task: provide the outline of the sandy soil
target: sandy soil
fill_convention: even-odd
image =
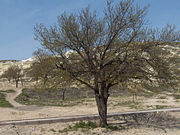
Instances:
[[[10,102],[14,107],[15,108],[0,108],[1,109],[0,114],[0,119],[1,121],[8,120],[12,120],[29,119],[36,118],[55,117],[65,116],[78,115],[92,114],[96,114],[98,113],[96,105],[96,103],[94,102],[86,104],[81,104],[77,106],[64,107],[46,106],[41,107],[34,105],[28,105],[28,106],[17,103],[14,99],[15,98],[21,93],[22,87],[21,85],[19,88],[15,88],[15,86],[13,85],[7,84],[6,86],[2,87],[1,86],[1,90],[9,89],[13,89],[17,91],[14,93],[7,93],[6,100]],[[126,107],[113,107],[113,106],[108,108],[108,112],[110,113],[117,112],[122,112],[127,111],[130,109]],[[94,100],[93,98],[92,100]]]
[[[180,135],[180,130],[178,129],[166,129],[165,131],[161,129],[157,128],[144,128],[146,127],[132,128],[127,130],[111,131],[107,131],[106,129],[98,128],[91,130],[85,131],[85,132],[80,129],[77,131],[73,131],[61,133],[59,133],[59,130],[61,130],[69,126],[69,125],[73,125],[73,123],[58,123],[54,124],[48,124],[38,125],[20,126],[4,126],[0,127],[0,135]]]
[[[7,96],[7,100],[15,107],[13,108],[0,108],[1,109],[0,114],[0,119],[1,121],[6,120],[13,120],[28,119],[37,118],[54,117],[65,116],[78,115],[93,114],[97,114],[97,108],[95,102],[93,102],[89,104],[81,104],[77,106],[67,107],[39,107],[34,105],[32,106],[27,106],[16,103],[13,99],[21,93],[21,91],[22,87],[21,87],[17,89],[13,86],[7,86],[5,87],[1,87],[2,90],[7,89],[14,89],[17,91],[14,93],[8,93]],[[63,134],[58,132],[58,130],[66,127],[70,124],[73,124],[71,123],[57,123],[55,124],[34,125],[30,126],[4,126],[0,127],[0,135],[52,135]],[[102,129],[97,129],[94,131],[87,133],[90,134],[101,134],[110,135],[108,134],[115,135],[158,135],[156,134],[163,135],[178,135],[180,134],[180,130],[176,129],[167,129],[167,133],[166,134],[163,130],[157,129],[155,130],[150,128],[146,129],[144,128],[140,128],[138,129],[132,129],[120,131],[114,131],[110,133],[108,131],[107,133],[102,131]],[[155,98],[146,100],[144,100],[144,105],[169,105],[174,107],[178,107],[180,106],[180,102],[175,102],[175,100],[171,97],[167,97],[167,99],[159,99]],[[116,106],[112,106],[110,105],[108,109],[109,114],[110,113],[117,112],[122,112],[127,111],[134,110],[136,109],[129,109],[128,107]],[[68,134],[83,134],[83,133],[79,131],[80,132],[68,132]],[[179,113],[176,115],[178,119],[180,118],[180,114]],[[50,130],[52,129],[56,130],[54,131]],[[117,98],[115,101],[118,100]]]

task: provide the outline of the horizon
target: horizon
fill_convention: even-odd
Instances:
[[[0,29],[1,27],[0,34],[1,38],[0,43],[1,50],[0,51],[0,60],[25,60],[33,56],[32,54],[36,49],[41,47],[39,42],[34,40],[34,32],[33,27],[37,24],[42,23],[48,26],[55,24],[57,21],[57,16],[63,13],[64,11],[68,13],[77,12],[83,8],[89,5],[92,10],[96,10],[101,17],[105,6],[105,0],[96,1],[94,0],[89,1],[87,0],[79,0],[75,2],[72,0],[55,0],[51,1],[47,0],[30,0],[32,1],[24,0],[0,0],[0,11],[1,9],[0,17],[1,21],[0,22]],[[139,0],[135,0],[135,3],[138,3],[142,7],[146,5],[150,4],[148,11],[147,17],[150,22],[149,26],[161,28],[167,24],[177,25],[177,29],[180,29],[180,11],[179,7],[180,1],[176,0],[168,1],[170,0],[162,0],[154,1],[156,0],[149,1]]]

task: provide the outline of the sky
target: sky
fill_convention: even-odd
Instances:
[[[37,24],[42,23],[47,26],[54,25],[57,21],[57,16],[62,14],[64,11],[68,13],[80,11],[82,8],[89,6],[92,10],[96,10],[99,15],[101,16],[103,12],[105,6],[106,0],[0,0],[0,60],[7,60],[11,59],[20,60],[28,59],[36,49],[40,47],[40,43],[34,40],[34,32],[33,27]],[[180,0],[135,0],[140,6],[144,6],[149,4],[150,6],[148,10],[147,18],[149,21],[149,25],[156,27],[162,27],[167,24],[171,24],[175,25],[180,31]],[[115,2],[119,2],[121,0],[114,0]]]

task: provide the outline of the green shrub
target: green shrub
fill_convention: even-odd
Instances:
[[[173,95],[175,99],[180,99],[180,93],[179,95],[175,94]]]
[[[165,96],[162,96],[158,97],[158,99],[167,99],[167,97]]]
[[[50,129],[50,131],[55,132],[57,131],[54,129]]]
[[[9,90],[1,90],[0,92],[11,93],[16,92],[16,91],[12,89],[7,89]]]
[[[6,102],[5,95],[3,93],[0,93],[0,107],[13,107],[7,100]]]
[[[156,109],[163,109],[168,107],[169,106],[161,105],[156,105]]]
[[[87,129],[86,131],[90,130],[89,129],[93,129],[97,128],[97,126],[95,122],[90,121],[86,122],[82,121],[77,122],[74,126],[70,126],[67,128],[62,129],[64,130],[59,130],[60,134],[61,133],[72,131],[77,131],[79,129]]]
[[[76,123],[74,127],[78,129],[79,128],[84,128],[93,129],[97,128],[97,126],[95,122],[88,121],[87,123],[82,121],[81,121],[77,123]]]

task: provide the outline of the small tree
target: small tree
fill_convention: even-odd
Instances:
[[[18,84],[19,82],[22,78],[22,70],[19,66],[15,65],[10,66],[5,72],[4,71],[3,77],[7,78],[9,81],[9,83],[12,78],[14,80],[16,84],[16,88],[18,88]]]
[[[40,71],[38,63],[37,65],[36,62],[33,62],[30,67],[29,69],[28,67],[27,75],[31,78],[32,78],[36,81],[36,85],[38,83],[40,75]]]
[[[68,74],[67,72],[62,70],[60,71],[55,70],[54,73],[54,75],[52,75],[48,82],[49,84],[49,88],[61,89],[62,93],[62,100],[65,100],[65,96],[67,89],[69,89],[74,81],[72,78],[68,78],[70,77],[66,74]]]
[[[134,6],[133,0],[123,0],[115,5],[110,1],[108,1],[103,17],[98,17],[96,12],[90,12],[89,8],[82,9],[78,14],[72,13],[68,15],[65,13],[58,17],[58,24],[55,26],[51,26],[49,29],[42,24],[35,26],[35,33],[36,39],[40,41],[41,45],[47,50],[53,54],[56,59],[55,63],[60,72],[63,70],[67,72],[68,77],[76,80],[92,89],[95,93],[95,97],[100,118],[100,126],[107,125],[107,103],[109,95],[109,91],[112,86],[134,79],[141,81],[147,81],[162,84],[169,83],[169,80],[173,78],[168,58],[164,57],[168,52],[164,45],[172,45],[172,42],[179,41],[179,33],[174,31],[174,27],[169,25],[162,30],[147,28],[145,16],[146,15],[147,7],[141,8],[138,6]]]
[[[29,73],[31,77],[35,78],[36,82],[38,82],[38,80],[40,77],[43,81],[43,85],[45,86],[48,80],[48,78],[52,73],[55,67],[55,63],[54,65],[52,62],[53,57],[52,57],[47,53],[40,49],[39,49],[33,53],[34,57],[35,57],[35,61],[32,64],[30,68],[30,72]]]
[[[16,84],[16,88],[18,88],[18,84],[22,76],[21,71],[22,71],[20,67],[19,69],[19,66],[12,66],[13,71],[12,78],[15,80]]]
[[[2,75],[1,74],[1,78],[6,78],[8,81],[10,83],[12,79],[12,70],[10,69],[5,71],[4,71]]]

